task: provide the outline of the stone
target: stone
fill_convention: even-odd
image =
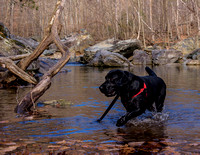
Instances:
[[[6,27],[1,21],[0,23],[0,36],[4,38],[10,38],[10,33],[8,29]]]
[[[179,61],[181,58],[182,60],[183,55],[181,51],[179,51],[172,49],[164,49],[160,50],[153,50],[152,53],[152,58],[153,64],[158,65],[163,65],[171,63],[175,63]]]
[[[118,53],[113,53],[109,51],[105,50],[101,50],[99,51],[95,53],[97,54],[95,54],[93,59],[88,63],[89,66],[102,67],[119,67],[124,66],[122,67],[132,66],[132,64],[128,61],[129,60]]]
[[[17,44],[20,46],[20,45],[26,48],[28,48],[32,50],[34,50],[39,44],[40,43],[35,40],[36,39],[30,38],[26,38],[18,36],[11,35],[11,39]]]
[[[152,63],[152,56],[148,54],[146,54],[148,53],[142,50],[136,50],[133,52],[133,56],[131,58],[131,63],[135,65],[151,65]]]
[[[199,48],[197,49],[196,49],[187,56],[186,59],[199,60],[200,60],[200,48]]]
[[[131,57],[133,55],[133,51],[136,49],[141,49],[142,47],[142,45],[140,41],[136,39],[122,40],[109,39],[104,41],[103,41],[88,48],[84,50],[84,54],[83,57],[84,62],[86,63],[90,62],[93,58],[97,51],[106,50],[104,51],[109,51],[113,53],[117,53],[127,58]]]
[[[37,58],[37,60],[35,60],[30,64],[26,70],[31,71],[36,71],[40,69],[40,62]]]
[[[148,47],[144,48],[144,50],[147,54],[151,54],[153,50],[161,50],[163,48],[161,46],[157,46],[156,44],[152,46],[146,46]]]
[[[30,53],[33,51],[30,49],[26,48],[26,46],[20,44],[15,41],[11,40],[13,39],[6,38],[2,38],[0,41],[0,55],[6,56],[10,56],[22,54]]]
[[[47,50],[48,49],[44,50],[43,55],[46,56],[51,56],[57,51],[55,49],[51,49]]]
[[[186,65],[200,65],[200,60],[196,60],[188,59],[183,63]]]
[[[39,58],[39,64],[40,68],[39,69],[39,73],[45,74],[43,73],[45,73],[52,67],[56,64],[56,61],[52,59],[43,58]]]
[[[82,33],[77,33],[71,34],[67,36],[64,37],[61,41],[68,49],[70,53],[70,61],[74,62],[75,61],[76,61],[79,56],[84,54],[84,50],[89,47],[95,44],[94,39],[85,31],[80,32]],[[53,55],[51,58],[55,55],[56,59],[58,57],[55,54],[59,51],[59,50],[55,44],[51,44],[49,47],[50,52],[51,51],[55,51]]]
[[[177,43],[173,46],[172,47],[172,48],[182,52],[183,54],[183,56],[185,56],[189,54],[197,48],[198,48],[199,40],[196,38],[188,38],[186,39],[185,39]]]

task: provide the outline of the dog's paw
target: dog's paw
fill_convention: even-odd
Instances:
[[[124,126],[122,125],[126,124],[127,120],[126,122],[126,118],[127,117],[123,116],[117,121],[116,125],[117,127]]]

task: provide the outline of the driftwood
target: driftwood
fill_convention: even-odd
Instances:
[[[28,55],[17,56],[11,57],[0,57],[0,65],[8,69],[9,70],[4,73],[0,82],[5,83],[9,83],[13,81],[18,77],[30,83],[35,84],[36,84],[34,88],[22,98],[22,99],[18,104],[15,109],[15,113],[16,112],[20,114],[23,114],[30,111],[35,102],[41,97],[50,86],[51,84],[51,78],[59,72],[64,65],[68,62],[70,57],[68,49],[64,46],[60,40],[59,35],[59,34],[61,30],[61,26],[60,22],[62,10],[64,9],[65,0],[58,0],[52,17],[47,28],[46,29],[44,38],[32,54]],[[39,83],[37,83],[36,79],[31,76],[25,72],[25,71],[30,64],[39,57],[48,46],[54,42],[61,52],[62,53],[62,57],[53,67],[49,69],[49,71],[44,74]],[[13,61],[18,59],[22,59],[16,65]]]
[[[22,79],[23,80],[28,82],[32,84],[37,84],[37,80],[33,77],[31,76],[23,70],[20,68],[11,60],[12,58],[15,60],[20,58],[19,57],[19,56],[16,57],[11,57],[11,59],[9,58],[7,57],[0,57],[0,63],[3,68],[6,68],[11,72]],[[5,74],[4,77],[5,79],[5,76],[8,74]],[[12,80],[11,78],[8,79]]]

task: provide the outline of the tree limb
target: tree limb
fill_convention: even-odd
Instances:
[[[28,57],[20,61],[19,65],[22,69],[26,69],[28,67],[27,64],[28,64],[39,56],[40,56],[44,49],[52,42],[54,42],[60,50],[62,54],[62,58],[51,68],[50,68],[48,72],[45,73],[41,79],[41,81],[28,93],[25,96],[15,108],[15,112],[22,114],[23,114],[29,111],[33,105],[44,93],[50,86],[51,84],[51,78],[58,73],[63,66],[68,62],[70,57],[68,49],[64,46],[60,40],[58,35],[60,30],[60,19],[63,8],[64,8],[65,0],[58,0],[54,13],[45,32],[46,32],[46,36],[40,44],[32,54]]]
[[[21,69],[10,59],[6,57],[0,57],[0,63],[2,66],[2,67],[6,68],[15,75],[19,77],[25,81],[26,81],[32,84],[37,84],[37,80],[33,77],[31,76],[27,73]]]

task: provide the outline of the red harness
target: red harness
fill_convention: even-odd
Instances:
[[[142,93],[146,88],[147,90],[146,84],[144,82],[144,87],[140,89],[140,91],[135,95],[131,97],[133,98],[137,96]],[[146,96],[147,98],[147,94],[146,92]]]

